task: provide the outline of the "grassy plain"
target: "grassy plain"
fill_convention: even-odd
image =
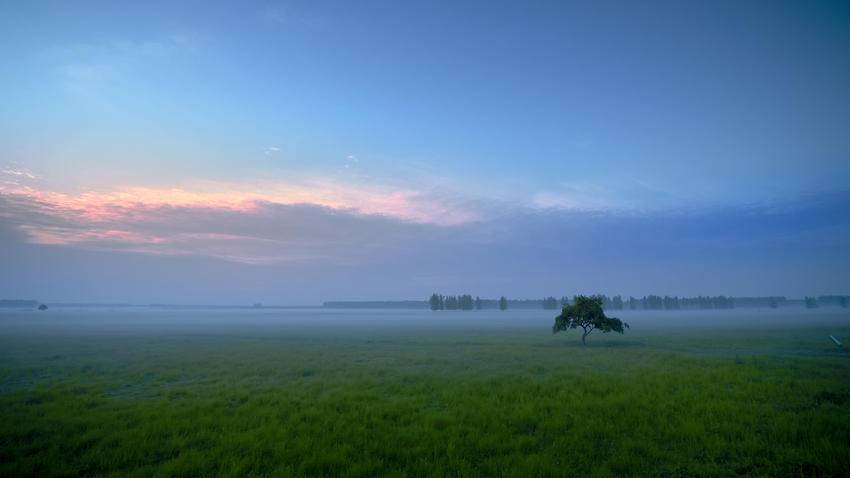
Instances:
[[[402,476],[847,476],[850,469],[850,358],[825,340],[828,333],[850,337],[850,316],[839,316],[829,325],[748,328],[640,327],[638,320],[626,336],[591,336],[587,348],[580,345],[576,334],[552,336],[541,310],[529,321],[516,311],[516,320],[489,325],[485,319],[451,325],[451,317],[430,325],[426,313],[405,326],[340,321],[337,316],[278,323],[270,312],[260,322],[218,314],[215,321],[173,325],[170,316],[146,323],[143,313],[109,320],[107,312],[95,312],[102,320],[85,322],[86,311],[52,315],[0,314],[0,476]]]

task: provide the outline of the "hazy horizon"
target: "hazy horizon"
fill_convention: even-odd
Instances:
[[[624,311],[653,313],[688,312],[733,311],[737,309],[747,310],[766,309],[805,308],[813,313],[820,309],[843,308],[836,298],[842,297],[850,299],[850,294],[833,294],[814,296],[789,297],[776,295],[764,296],[697,296],[653,295],[661,298],[668,297],[677,300],[677,307],[645,308],[640,301],[648,296],[638,296],[598,294],[587,294],[591,296],[601,295],[610,299],[618,296],[624,301],[621,307],[606,305],[616,312]],[[39,304],[76,308],[107,308],[111,307],[152,308],[191,308],[281,309],[318,308],[348,310],[425,310],[429,308],[427,298],[385,299],[346,299],[342,300],[330,299],[315,303],[270,303],[256,302],[244,303],[230,302],[196,303],[174,302],[121,302],[117,301],[99,302],[41,300],[35,297],[0,297],[0,302],[32,302],[34,307]],[[738,303],[731,307],[718,307],[678,306],[678,299],[693,299],[698,297],[739,299],[757,299],[784,298],[784,302],[773,307],[763,300],[758,303]],[[557,299],[560,304],[563,297],[573,300],[576,295],[563,295],[558,297],[550,296],[540,298],[524,297],[506,297],[512,310],[526,311],[544,309],[548,315],[561,309],[559,304],[555,309],[543,307],[543,301],[549,297]],[[484,310],[498,309],[499,297],[481,297],[472,295],[473,298],[479,298],[485,302]],[[805,300],[809,297],[827,300],[813,308],[806,307]],[[0,309],[21,309],[27,306],[0,304]],[[439,309],[443,312],[467,312],[480,309]],[[628,303],[630,297],[638,300],[638,306],[632,310]],[[421,307],[403,307],[417,302]]]

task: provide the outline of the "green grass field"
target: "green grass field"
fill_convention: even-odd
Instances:
[[[28,326],[44,316],[1,316],[0,330],[0,476],[483,476],[847,476],[850,471],[850,357],[825,340],[829,332],[850,337],[847,316],[836,326],[716,329],[634,327],[624,336],[591,335],[587,348],[579,345],[577,334],[551,336],[545,317],[523,325],[426,326],[339,325],[328,319],[307,325],[225,325],[224,319],[209,327],[163,327],[125,328],[108,321],[74,328],[76,313],[41,326]]]

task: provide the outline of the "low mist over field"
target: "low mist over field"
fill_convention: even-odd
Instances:
[[[313,334],[367,337],[371,334],[379,335],[386,330],[410,333],[432,330],[437,331],[463,330],[484,333],[514,329],[548,331],[557,312],[542,310],[488,310],[472,312],[383,309],[338,309],[306,308],[255,310],[246,308],[241,310],[200,308],[192,309],[108,308],[67,307],[55,308],[44,314],[33,311],[1,311],[0,331],[20,333],[81,335],[110,333],[123,335],[172,333],[187,334],[212,334],[256,336],[270,333],[309,332]],[[826,309],[811,311],[796,308],[779,310],[681,311],[662,312],[654,311],[620,311],[614,314],[630,323],[635,333],[694,329],[699,330],[732,330],[747,329],[754,330],[850,327],[850,312],[846,309]]]

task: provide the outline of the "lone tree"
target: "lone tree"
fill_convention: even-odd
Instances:
[[[590,297],[579,295],[574,298],[573,304],[564,306],[560,315],[556,317],[552,330],[553,334],[570,329],[583,328],[582,344],[586,346],[586,337],[594,330],[600,330],[604,333],[614,331],[622,334],[629,325],[617,318],[606,316],[602,308],[603,298],[596,296]]]
[[[499,300],[499,309],[502,310],[506,310],[508,307],[508,301],[506,297],[505,296],[501,296]]]

